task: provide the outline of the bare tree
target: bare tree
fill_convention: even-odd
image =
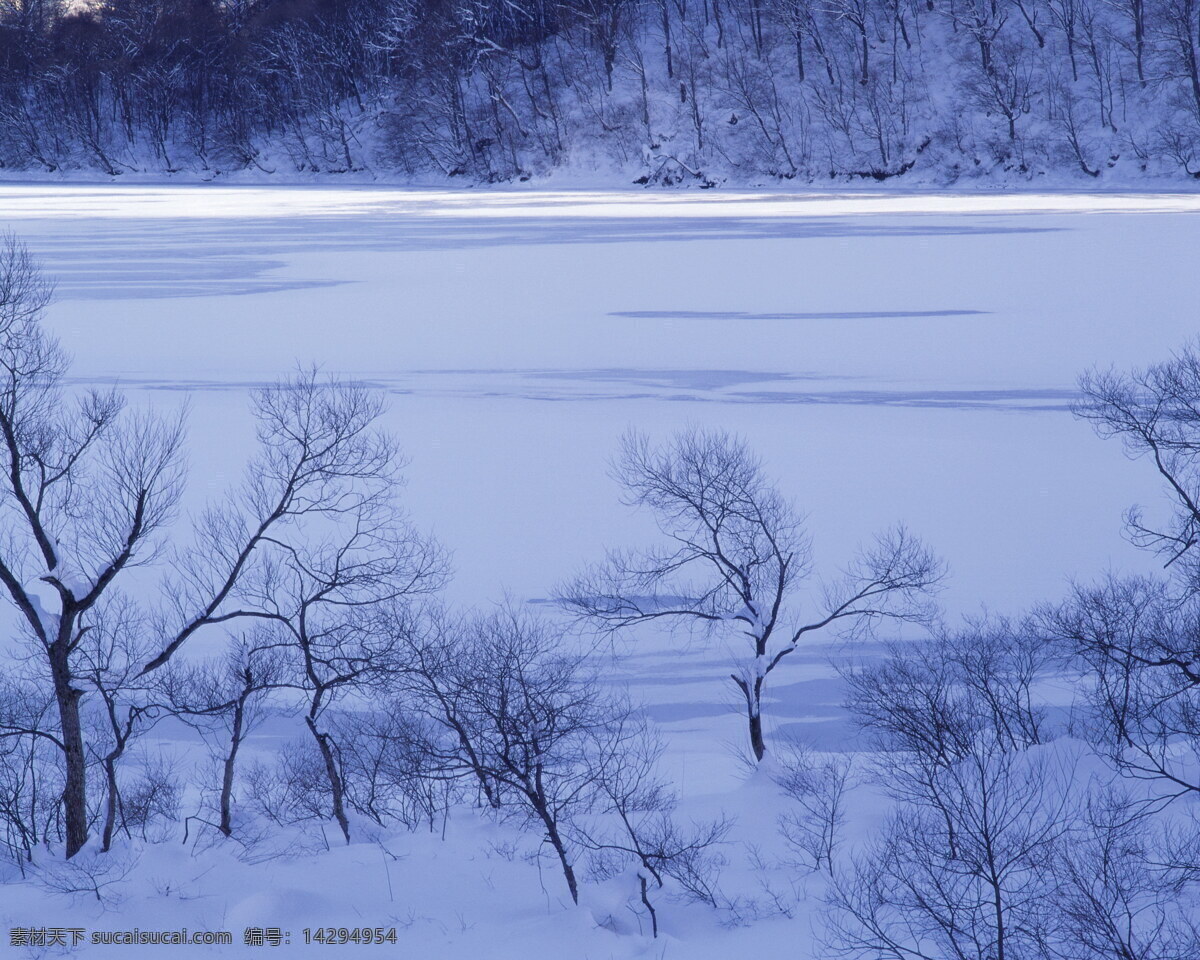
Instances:
[[[451,778],[471,777],[485,806],[498,810],[502,804],[502,785],[496,782],[475,730],[474,662],[478,654],[474,641],[478,634],[467,617],[453,615],[443,608],[430,606],[419,612],[408,606],[387,605],[379,610],[376,630],[392,635],[403,648],[403,669],[393,679],[394,715],[417,717],[426,725],[421,747],[424,775]]]
[[[288,668],[282,648],[286,642],[270,626],[260,625],[241,638],[231,638],[226,654],[220,659],[195,662],[173,663],[164,671],[157,684],[163,699],[173,715],[200,732],[209,744],[211,753],[218,759],[221,773],[218,794],[218,830],[227,837],[233,836],[233,807],[238,755],[245,740],[262,720],[265,696],[269,691],[282,688],[288,680]]]
[[[293,668],[281,684],[302,691],[308,703],[304,720],[324,763],[333,813],[348,843],[350,838],[343,780],[332,734],[322,726],[322,716],[339,699],[361,692],[396,668],[396,640],[373,629],[372,610],[437,590],[446,578],[446,556],[432,540],[418,532],[401,512],[396,498],[400,458],[390,437],[371,428],[382,409],[380,398],[353,385],[320,386],[307,373],[284,389],[259,394],[260,439],[266,451],[251,465],[249,482],[238,503],[206,513],[198,533],[207,553],[189,552],[184,567],[187,578],[176,607],[185,626],[147,670],[162,662],[196,626],[248,618],[270,623],[275,631],[270,642],[287,652]],[[202,613],[189,616],[184,605],[190,597]],[[239,605],[231,611],[223,608],[231,600]]]
[[[1167,163],[1186,176],[1194,169],[1200,105],[1200,5],[1194,0],[758,0],[744,3],[677,0],[474,0],[305,3],[266,17],[250,3],[192,3],[163,15],[142,3],[114,0],[99,8],[31,0],[0,5],[0,161],[9,169],[242,169],[275,170],[262,161],[267,151],[297,169],[334,173],[371,168],[481,180],[524,178],[568,162],[582,149],[598,151],[622,166],[639,162],[645,184],[755,177],[898,176],[920,164],[951,176],[973,166],[1021,178],[1068,167],[1098,178],[1126,151],[1140,162]],[[1046,131],[1047,124],[1063,128],[1069,149]],[[1095,121],[1085,97],[1100,103]],[[384,137],[367,136],[378,122]]]
[[[63,387],[68,358],[41,324],[51,290],[25,248],[10,237],[0,247],[0,452],[5,460],[0,495],[5,527],[0,543],[0,584],[19,615],[22,628],[54,691],[59,722],[48,736],[62,751],[66,853],[73,857],[88,836],[87,751],[79,704],[91,688],[118,711],[116,690],[135,683],[125,664],[113,675],[108,654],[91,658],[90,685],[81,679],[81,661],[92,631],[122,633],[121,650],[143,649],[142,676],[164,666],[197,631],[246,619],[275,622],[310,638],[318,630],[325,653],[305,653],[306,662],[324,664],[316,713],[347,670],[357,677],[365,654],[338,651],[332,637],[353,632],[355,610],[364,602],[401,596],[437,579],[441,554],[412,530],[394,505],[400,460],[393,440],[374,426],[383,408],[379,395],[353,384],[323,381],[313,369],[254,394],[259,446],[242,486],[199,516],[191,541],[174,547],[165,609],[151,617],[129,608],[109,628],[101,624],[104,606],[130,569],[155,561],[165,546],[161,533],[175,515],[182,486],[182,421],[126,412],[117,392],[90,391],[70,401]],[[126,713],[110,731],[119,756],[134,716]]]
[[[1077,586],[1068,601],[1041,612],[1044,633],[1084,668],[1083,700],[1089,708],[1081,724],[1088,737],[1124,774],[1153,784],[1155,803],[1200,794],[1200,779],[1195,772],[1196,759],[1200,757],[1200,683],[1188,675],[1200,651],[1200,603],[1194,594],[1180,599],[1167,583],[1149,578],[1110,578],[1094,587]]]
[[[367,608],[436,589],[441,583],[443,569],[437,548],[411,531],[387,530],[386,542],[360,543],[361,527],[330,553],[319,556],[294,554],[295,562],[269,579],[271,585],[263,600],[276,608],[297,664],[292,686],[302,692],[307,701],[304,720],[324,763],[333,814],[348,844],[351,836],[346,807],[346,789],[335,735],[322,720],[338,699],[366,695],[371,688],[382,689],[388,677],[401,667],[396,636],[375,630],[375,622]]]
[[[1089,794],[1078,828],[1054,849],[1054,868],[1061,881],[1054,903],[1062,933],[1054,955],[1065,960],[1092,960],[1103,957],[1135,958],[1139,960],[1186,960],[1200,953],[1200,927],[1190,910],[1188,886],[1194,887],[1200,872],[1194,853],[1186,866],[1173,854],[1176,838],[1165,824],[1148,815],[1139,797],[1108,787]]]
[[[545,625],[520,614],[505,611],[469,622],[469,660],[459,664],[454,678],[457,721],[471,743],[471,752],[501,796],[498,811],[537,827],[554,853],[573,903],[579,900],[576,857],[571,840],[571,820],[593,810],[596,802],[592,752],[607,745],[615,713],[581,659],[559,650],[557,639]]]
[[[0,449],[4,462],[0,504],[4,517],[4,536],[0,546],[0,583],[19,615],[28,640],[39,651],[55,696],[64,773],[63,800],[67,856],[73,856],[87,840],[86,755],[80,713],[81,689],[74,660],[92,624],[89,619],[94,608],[129,569],[153,557],[160,529],[174,516],[181,487],[181,423],[123,412],[124,403],[115,392],[90,391],[72,402],[63,392],[68,359],[56,340],[42,328],[42,314],[52,292],[27,250],[11,235],[0,242]]]
[[[78,649],[76,675],[95,707],[94,729],[89,731],[88,746],[103,772],[105,789],[101,852],[109,852],[118,826],[128,831],[118,767],[137,738],[149,730],[163,714],[149,682],[140,672],[140,666],[148,654],[152,638],[147,632],[143,614],[125,597],[111,596],[98,605],[88,631]]]
[[[1200,536],[1200,353],[1195,343],[1187,345],[1167,361],[1128,373],[1091,371],[1080,380],[1084,398],[1076,408],[1077,415],[1091,422],[1101,437],[1120,437],[1130,458],[1149,458],[1165,486],[1173,511],[1165,524],[1150,523],[1136,506],[1126,513],[1128,534],[1135,544],[1159,554],[1173,579],[1111,578],[1092,588],[1078,587],[1068,602],[1046,613],[1047,630],[1094,673],[1093,703],[1115,760],[1127,773],[1158,780],[1170,796],[1194,792],[1199,785],[1178,756],[1181,741],[1191,753],[1200,748],[1200,721],[1196,720],[1200,690],[1200,558],[1194,548]]]
[[[1050,897],[1055,893],[1054,852],[1074,823],[1069,801],[1075,763],[1071,752],[1039,745],[1034,724],[1011,722],[1029,711],[1022,685],[988,680],[1003,671],[954,656],[931,657],[929,644],[893,649],[886,661],[851,674],[851,712],[871,734],[876,756],[873,780],[894,805],[880,836],[856,850],[846,865],[834,865],[828,898],[830,946],[848,956],[894,960],[1042,957],[1056,920]]]
[[[1048,642],[1040,623],[993,618],[970,621],[960,630],[940,630],[915,642],[889,644],[884,660],[861,665],[846,663],[839,670],[848,687],[848,705],[859,726],[890,748],[900,745],[917,755],[925,752],[948,764],[969,754],[980,731],[986,730],[1010,750],[1022,750],[1054,739],[1044,708],[1034,696],[1035,684],[1061,669],[1065,656]]]
[[[852,858],[848,867],[835,869],[827,900],[830,907],[828,941],[836,952],[846,956],[898,960],[945,957],[963,960],[1040,956],[1046,928],[1052,921],[1052,853],[1070,825],[1063,800],[1070,775],[1042,756],[1025,757],[998,749],[993,742],[939,774],[928,793],[909,797],[894,810],[875,840]]]
[[[1092,424],[1100,436],[1120,438],[1131,459],[1149,458],[1163,481],[1175,510],[1166,527],[1149,526],[1139,507],[1130,508],[1126,517],[1132,542],[1166,557],[1165,566],[1180,564],[1186,571],[1192,558],[1190,552],[1200,538],[1200,346],[1192,342],[1181,349],[1170,360],[1127,373],[1093,370],[1079,379],[1083,398],[1075,407],[1076,415]]]
[[[14,670],[0,681],[0,821],[3,825],[3,836],[0,845],[17,864],[24,878],[27,865],[33,862],[35,848],[54,839],[61,839],[61,763],[56,762],[61,755],[61,743],[54,733],[55,702],[52,693],[28,670]]]
[[[764,476],[760,463],[741,441],[725,433],[693,430],[678,435],[662,446],[653,446],[645,435],[627,435],[612,473],[626,491],[625,503],[650,508],[669,546],[644,552],[611,551],[606,561],[556,591],[560,603],[608,632],[660,620],[707,629],[735,630],[748,640],[749,654],[731,676],[745,703],[751,748],[759,761],[766,753],[762,722],[762,702],[766,679],[807,635],[835,625],[860,631],[880,619],[926,623],[933,614],[927,598],[942,578],[942,567],[929,550],[901,526],[880,536],[852,560],[839,579],[823,582],[808,601],[811,611],[806,617],[799,588],[812,574],[811,547],[799,516]]]
[[[490,614],[455,618],[435,610],[420,628],[406,609],[392,619],[391,631],[408,646],[408,669],[396,675],[394,713],[402,712],[423,723],[411,723],[401,746],[404,753],[425,756],[426,777],[468,779],[478,786],[488,813],[534,829],[553,852],[573,902],[579,902],[579,859],[590,854],[595,870],[607,876],[631,864],[639,877],[638,896],[658,930],[649,889],[663,885],[663,877],[685,872],[729,827],[720,821],[682,828],[669,817],[674,798],[653,772],[660,751],[645,722],[622,695],[606,689],[595,667],[584,655],[567,650],[564,639],[545,622],[506,606]],[[413,734],[428,738],[423,752],[410,742]],[[388,630],[386,617],[377,629]]]
[[[463,788],[461,764],[448,762],[429,746],[439,741],[439,731],[406,699],[389,699],[368,709],[346,709],[331,717],[332,735],[338,746],[338,757],[347,803],[356,811],[378,824],[399,823],[412,830],[423,824],[432,831],[440,818],[444,827],[452,806],[465,801],[469,795]]]
[[[637,894],[649,917],[652,937],[658,937],[659,922],[650,891],[662,889],[671,878],[690,896],[698,883],[711,883],[719,860],[712,850],[723,842],[733,824],[727,816],[682,826],[673,814],[677,798],[654,771],[662,746],[641,717],[621,711],[606,730],[606,742],[591,754],[591,772],[597,792],[599,815],[573,823],[577,843],[592,853],[592,873],[601,878],[612,877],[632,867],[638,885]]]
[[[780,833],[789,846],[803,857],[807,868],[833,870],[836,856],[843,842],[847,816],[847,794],[853,786],[853,759],[848,755],[818,759],[803,741],[791,740],[786,743],[774,781],[795,805],[794,809],[783,814],[779,820]]]
[[[247,618],[280,621],[280,611],[264,607],[264,585],[296,551],[326,549],[325,539],[334,538],[328,549],[337,558],[337,534],[354,529],[360,514],[366,523],[353,545],[376,536],[382,513],[391,509],[403,462],[393,439],[375,425],[384,408],[380,394],[359,384],[323,379],[316,369],[306,369],[272,386],[255,391],[251,399],[260,450],[248,466],[243,484],[209,507],[196,519],[192,541],[176,548],[171,559],[175,576],[167,586],[168,611],[158,629],[166,641],[142,670],[147,673],[163,666],[194,633],[207,627]]]

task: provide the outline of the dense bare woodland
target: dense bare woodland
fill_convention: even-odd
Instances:
[[[250,169],[276,173],[365,171],[411,178],[461,177],[472,182],[523,179],[564,168],[647,182],[765,182],[782,179],[921,177],[940,184],[993,175],[1022,181],[1055,171],[1079,180],[1200,177],[1200,3],[1188,0],[542,0],[500,3],[483,0],[192,0],[182,3],[29,0],[5,4],[0,14],[0,163],[16,171],[195,171],[210,175]]]

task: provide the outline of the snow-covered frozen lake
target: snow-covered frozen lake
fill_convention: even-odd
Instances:
[[[1197,332],[1194,252],[1200,245],[1200,196],[815,194],[460,191],[284,187],[0,186],[4,225],[24,238],[59,283],[51,321],[76,358],[75,373],[83,381],[118,379],[136,396],[158,405],[190,404],[192,493],[198,499],[237,479],[252,441],[245,391],[304,362],[379,383],[393,394],[389,421],[410,457],[408,503],[417,522],[433,528],[455,555],[457,600],[544,599],[556,581],[611,546],[638,542],[654,531],[620,504],[605,462],[630,425],[661,435],[688,424],[725,427],[745,435],[809,517],[819,568],[832,573],[874,531],[901,520],[941,551],[953,574],[943,597],[949,611],[1013,610],[1058,595],[1067,579],[1148,562],[1121,538],[1121,513],[1132,501],[1155,503],[1159,492],[1147,466],[1127,462],[1116,444],[1102,441],[1069,413],[1076,375],[1087,366],[1151,362]],[[710,686],[645,690],[660,719],[727,725],[717,650],[688,658],[689,673]],[[838,694],[814,649],[809,670],[790,666],[797,689],[777,685],[775,717],[820,722],[837,714]],[[643,679],[662,674],[662,652],[648,649],[629,664]]]
[[[725,426],[745,434],[810,517],[820,563],[837,564],[871,530],[901,519],[940,549],[955,573],[945,597],[951,609],[1008,608],[1057,593],[1066,577],[1142,562],[1120,538],[1120,513],[1133,499],[1153,502],[1158,492],[1144,465],[1132,465],[1067,412],[1076,375],[1087,366],[1152,362],[1197,332],[1194,253],[1200,240],[1200,195],[971,195],[449,191],[367,188],[57,185],[0,186],[0,222],[23,237],[59,282],[52,318],[85,380],[116,378],[160,403],[190,402],[195,490],[215,489],[237,472],[249,443],[244,387],[312,361],[343,375],[377,381],[394,394],[391,422],[409,453],[410,507],[454,549],[462,597],[544,596],[554,580],[610,543],[639,538],[642,528],[618,503],[604,462],[630,424],[659,434],[688,423]]]

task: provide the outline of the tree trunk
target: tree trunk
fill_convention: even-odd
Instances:
[[[535,804],[546,828],[547,838],[557,854],[572,899],[575,904],[579,903],[577,880],[572,866],[567,856],[566,849],[554,820],[540,799],[534,799]]]
[[[107,785],[105,820],[102,836],[102,852],[108,852],[111,848],[112,840],[118,811],[119,799],[116,777],[116,757],[110,754],[104,761],[104,767]]]
[[[766,753],[761,714],[761,695],[763,683],[763,676],[756,677],[752,684],[736,674],[732,674],[731,678],[742,694],[746,703],[750,741],[756,762],[761,762]]]
[[[651,920],[652,932],[652,937],[656,939],[658,934],[657,916],[656,911],[651,902],[648,896],[648,884],[646,875],[639,873],[640,891],[642,901],[648,911]]]
[[[673,79],[674,75],[673,55],[668,0],[660,0],[660,4],[662,17],[662,25],[664,40],[664,50],[667,74],[668,79]]]
[[[86,790],[86,765],[79,706],[82,691],[72,686],[65,643],[61,640],[55,642],[50,651],[50,662],[55,695],[60,721],[60,733],[64,756],[64,787],[62,796],[66,837],[66,858],[71,858],[86,844],[88,837]]]
[[[235,706],[229,751],[224,761],[222,783],[219,805],[220,809],[220,818],[219,829],[227,838],[232,835],[231,819],[231,801],[234,779],[236,758],[239,750],[244,722],[244,700],[239,700]]]
[[[322,756],[330,788],[334,816],[343,834],[346,844],[350,843],[349,825],[344,805],[344,785],[341,779],[328,735],[318,731],[314,717],[307,717],[306,721],[316,741]]]
[[[1132,6],[1134,25],[1135,47],[1135,58],[1139,82],[1144,87],[1146,83],[1144,67],[1145,25],[1143,0],[1133,0]]]
[[[765,743],[763,735],[761,713],[757,710],[757,703],[749,714],[749,729],[751,744],[756,761],[762,761],[765,755]]]

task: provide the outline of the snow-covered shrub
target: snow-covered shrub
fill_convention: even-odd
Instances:
[[[180,765],[169,758],[158,756],[143,761],[136,774],[123,784],[120,791],[120,815],[123,827],[130,832],[135,832],[144,840],[161,840],[178,825],[183,784]]]
[[[846,794],[853,786],[853,759],[848,756],[818,758],[803,741],[791,740],[783,743],[777,753],[777,768],[772,777],[795,807],[779,817],[779,829],[786,843],[797,854],[807,870],[832,870],[835,858],[843,842],[846,825]]]
[[[424,825],[431,829],[463,795],[462,787],[455,776],[444,776],[428,748],[436,736],[423,724],[406,712],[404,703],[395,703],[380,710],[346,711],[334,718],[334,733],[340,746],[339,756],[349,804],[360,814],[381,825],[399,823],[411,829]]]
[[[292,739],[281,746],[277,757],[270,761],[258,761],[248,766],[245,776],[247,802],[255,813],[281,826],[328,822],[333,816],[323,759],[315,746],[307,740]]]

